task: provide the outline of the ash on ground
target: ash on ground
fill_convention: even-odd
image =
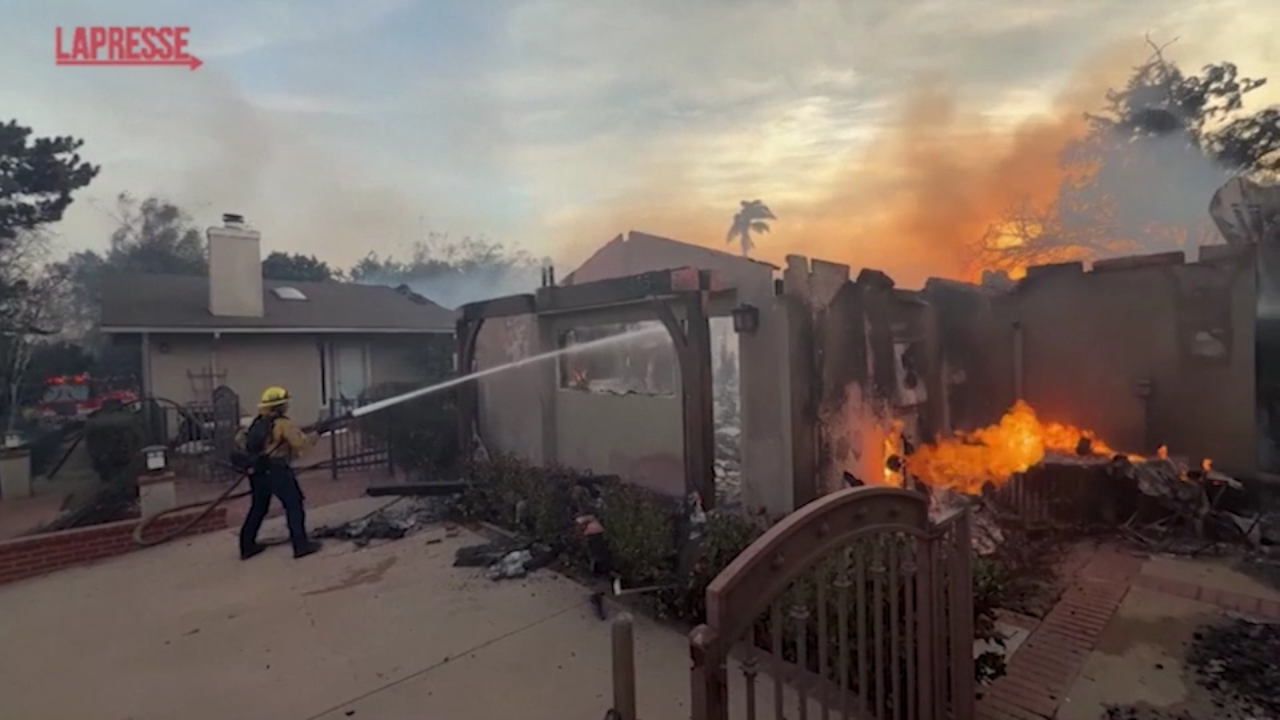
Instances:
[[[1197,685],[1186,702],[1170,708],[1157,708],[1146,704],[1131,706],[1108,706],[1101,717],[1107,720],[1277,720],[1280,716],[1280,695],[1275,690],[1280,684],[1280,666],[1275,662],[1280,653],[1280,625],[1252,622],[1241,618],[1218,624],[1207,625],[1196,632],[1188,650],[1185,670],[1187,683]]]
[[[1238,563],[1237,567],[1241,572],[1254,578],[1270,587],[1280,589],[1280,512],[1273,510],[1263,513],[1258,532],[1260,541],[1258,546],[1251,549]]]
[[[363,517],[340,525],[322,526],[313,530],[311,536],[317,539],[335,539],[349,541],[361,548],[376,540],[390,541],[400,539],[444,520],[446,510],[443,504],[426,499],[420,499],[410,503],[395,502]]]
[[[1239,708],[1248,714],[1239,717],[1280,718],[1280,667],[1280,625],[1236,619],[1224,624],[1208,626],[1195,633],[1187,658],[1188,667],[1193,670],[1199,683],[1206,687],[1224,710]]]
[[[1128,706],[1118,707],[1112,706],[1107,708],[1101,717],[1105,720],[1217,720],[1208,716],[1198,716],[1188,712],[1173,712],[1147,706]]]

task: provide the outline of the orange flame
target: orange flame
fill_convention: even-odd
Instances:
[[[883,484],[895,487],[903,487],[905,483],[904,475],[901,469],[902,437],[903,421],[895,419],[891,424],[883,440],[883,450],[885,461],[883,473]],[[896,457],[896,463],[892,461]]]
[[[1118,454],[1092,431],[1061,423],[1040,421],[1031,405],[1019,399],[997,424],[920,446],[907,459],[907,471],[934,488],[947,488],[970,494],[978,494],[986,483],[1003,484],[1015,474],[1025,471],[1043,460],[1048,451],[1075,455],[1082,450],[1095,457],[1108,457]],[[1128,456],[1133,460],[1142,459],[1137,456]]]

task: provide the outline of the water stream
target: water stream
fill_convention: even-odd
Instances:
[[[604,338],[575,344],[549,352],[533,355],[519,360],[470,373],[452,379],[395,396],[376,401],[360,407],[351,412],[351,417],[361,417],[415,399],[459,385],[472,380],[582,351],[623,344],[654,334],[667,334],[667,329],[660,324]]]

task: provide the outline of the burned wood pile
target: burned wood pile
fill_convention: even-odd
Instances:
[[[1125,456],[1100,457],[1083,452],[1076,455],[1052,454],[1033,467],[999,486],[987,485],[978,501],[1001,523],[1014,521],[1059,529],[1098,533],[1120,532],[1126,539],[1153,550],[1200,553],[1217,544],[1253,546],[1256,542],[1258,518],[1246,518],[1219,507],[1225,493],[1243,488],[1237,480],[1212,469],[1207,461],[1197,468],[1181,458],[1171,457],[1164,452],[1148,459]]]

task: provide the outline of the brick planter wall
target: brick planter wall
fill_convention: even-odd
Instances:
[[[132,535],[140,520],[131,519],[117,522],[59,532],[23,537],[0,542],[0,585],[128,553],[141,548],[133,543]],[[226,529],[227,525],[226,509],[219,507],[184,534],[188,536]],[[182,524],[190,521],[199,511],[172,515],[153,523],[146,534],[147,538],[156,537],[172,531]]]

